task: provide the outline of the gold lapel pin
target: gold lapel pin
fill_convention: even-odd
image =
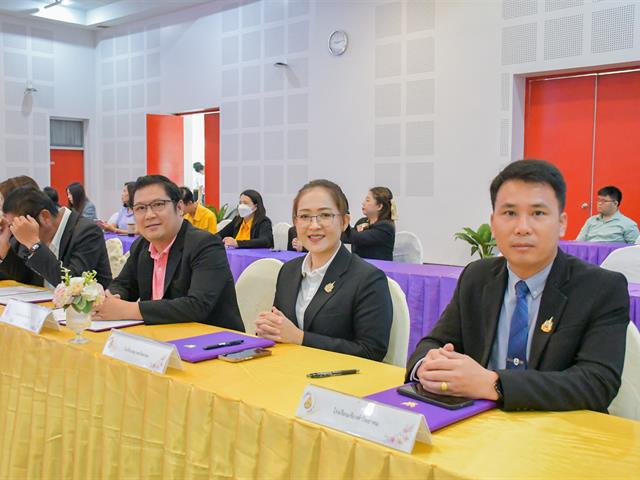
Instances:
[[[543,322],[540,328],[542,332],[546,333],[550,333],[553,328],[553,316]]]
[[[324,289],[326,293],[330,293],[333,291],[335,282],[333,282],[326,284],[324,287]]]

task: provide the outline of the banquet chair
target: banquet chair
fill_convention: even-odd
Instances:
[[[125,264],[128,257],[123,254],[123,244],[119,238],[111,238],[105,241],[107,249],[108,256],[112,277],[114,278],[118,276]]]
[[[242,319],[247,333],[251,334],[255,334],[255,321],[259,312],[271,310],[275,294],[278,274],[283,264],[284,263],[276,259],[264,258],[256,261],[249,265],[241,274],[236,283],[236,291],[238,303]]]
[[[392,301],[393,311],[393,317],[387,353],[383,360],[383,363],[385,363],[401,367],[406,367],[410,327],[410,319],[408,306],[405,295],[397,282],[393,279],[387,278]]]
[[[220,231],[230,223],[232,219],[230,218],[226,218],[228,219],[224,219],[219,222],[218,221],[217,228],[218,232]]]
[[[621,385],[617,395],[608,408],[609,414],[640,421],[640,333],[635,325],[630,321],[627,329],[625,357],[623,367]]]
[[[272,227],[274,242],[274,250],[286,251],[288,242],[288,233],[291,225],[285,222],[280,222],[276,224]]]
[[[407,231],[400,231],[396,233],[394,250],[393,255],[393,261],[408,263],[421,264],[423,260],[423,248],[420,240],[414,233]]]
[[[640,245],[625,247],[612,251],[602,263],[600,267],[610,270],[620,272],[626,277],[628,282],[633,283],[640,283]]]

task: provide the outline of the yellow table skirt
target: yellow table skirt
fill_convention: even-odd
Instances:
[[[108,333],[85,333],[92,342],[81,347],[66,343],[73,334],[64,327],[59,333],[44,329],[40,336],[0,323],[0,479],[54,478],[101,479],[167,478],[186,479],[253,478],[259,479],[348,478],[358,479],[545,478],[638,478],[640,474],[640,423],[591,412],[544,413],[540,412],[510,413],[494,410],[434,433],[432,446],[417,444],[411,456],[294,418],[294,412],[309,372],[358,367],[362,374],[316,380],[316,384],[362,396],[402,383],[403,369],[344,355],[297,346],[277,345],[272,356],[235,364],[219,361],[185,364],[185,371],[170,370],[163,377],[100,355]],[[163,341],[217,331],[214,327],[197,324],[131,327],[127,331]]]

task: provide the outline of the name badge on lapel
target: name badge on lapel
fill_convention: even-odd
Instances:
[[[548,319],[541,324],[540,330],[544,333],[549,333],[551,332],[553,328],[554,320],[553,316]]]

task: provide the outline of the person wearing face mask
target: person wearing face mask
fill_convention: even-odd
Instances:
[[[262,197],[256,190],[246,190],[241,193],[238,208],[238,215],[224,228],[218,232],[218,234],[227,248],[273,248],[273,242],[272,221],[267,217]]]
[[[256,321],[256,335],[282,343],[292,343],[381,361],[387,353],[393,313],[387,278],[381,270],[348,251],[341,243],[341,235],[349,224],[348,205],[347,199],[339,186],[327,180],[315,180],[302,187],[295,198],[293,205],[293,219],[299,240],[309,253],[285,263],[279,271],[272,311],[261,312]]]
[[[352,252],[363,258],[385,260],[392,261],[395,241],[395,221],[397,217],[396,207],[392,192],[386,187],[375,187],[370,189],[362,203],[362,211],[365,216],[357,221],[353,228],[348,227],[342,241],[352,244]]]

